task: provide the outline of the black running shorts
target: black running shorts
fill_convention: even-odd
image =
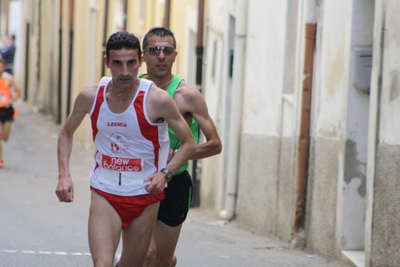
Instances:
[[[160,203],[158,215],[158,219],[170,227],[174,227],[178,226],[185,221],[191,204],[192,198],[193,186],[191,177],[188,171],[184,171],[184,172],[175,176],[168,182],[168,186],[164,189],[165,197]]]
[[[13,121],[14,110],[12,106],[11,106],[7,108],[0,108],[0,122],[5,123],[3,122],[9,121]]]

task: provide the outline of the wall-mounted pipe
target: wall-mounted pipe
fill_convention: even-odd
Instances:
[[[220,211],[220,218],[229,220],[234,218],[236,205],[239,161],[240,134],[241,130],[243,89],[245,64],[246,45],[247,23],[247,0],[239,0],[236,2],[235,13],[235,27],[233,80],[232,85],[231,102],[229,135],[229,151],[227,163],[228,164],[227,173],[227,179],[225,201],[225,209]]]
[[[103,30],[103,38],[102,45],[104,56],[105,52],[106,44],[108,36],[107,35],[108,17],[109,0],[105,0],[104,6],[104,10],[105,14],[104,13]],[[103,58],[101,58],[101,64],[102,68],[101,71],[101,75],[102,77],[105,76],[105,65],[103,61]]]
[[[127,30],[127,26],[128,10],[128,0],[124,0],[123,13],[124,11],[123,18],[123,30],[125,31]]]
[[[73,50],[74,30],[74,1],[76,0],[72,0],[70,1],[69,12],[69,32],[70,30],[69,37],[69,54],[68,69],[68,73],[67,98],[66,115],[68,116],[71,110],[71,99],[72,89],[71,91],[72,83],[72,75],[73,55]]]
[[[297,178],[295,212],[294,224],[292,232],[293,235],[297,234],[300,228],[304,227],[306,200],[307,178],[308,169],[309,149],[310,128],[311,108],[311,104],[313,68],[313,59],[315,46],[316,24],[312,23],[308,23],[306,26],[306,34],[304,62],[304,74],[305,78],[303,82],[301,117],[299,144],[297,164]]]
[[[196,86],[201,92],[202,88],[202,77],[203,55],[204,48],[203,44],[203,40],[204,18],[204,0],[199,0],[198,5],[198,15],[197,32],[196,55]],[[196,207],[200,206],[200,181],[197,176],[198,172],[201,172],[198,168],[197,160],[192,160],[192,178],[194,185],[193,199],[192,206]],[[200,128],[198,131],[198,135],[200,138]]]
[[[31,32],[30,31],[31,27],[30,26],[30,22],[27,22],[26,24],[25,47],[25,71],[24,90],[24,96],[23,100],[26,101],[28,100],[28,95],[29,73],[30,67],[29,69],[30,60],[29,62],[30,55],[29,50],[30,52],[30,36]]]
[[[62,51],[63,45],[63,33],[62,29],[63,7],[63,1],[61,0],[59,4],[59,27],[58,58],[58,77],[57,84],[58,88],[57,95],[57,112],[56,123],[59,124],[62,122],[62,106],[63,108],[62,95],[63,92],[62,87],[62,76],[63,72],[62,71],[63,61],[62,59],[63,55]]]
[[[166,0],[165,3],[164,17],[163,24],[164,27],[169,28],[170,24],[170,20],[171,4],[171,0]]]

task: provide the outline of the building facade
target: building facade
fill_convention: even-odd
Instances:
[[[400,121],[395,119],[400,109],[400,33],[396,30],[400,24],[400,3],[396,0],[284,0],[280,1],[246,0],[185,1],[181,0],[30,0],[8,1],[0,0],[0,30],[4,35],[10,26],[3,15],[10,6],[21,5],[21,15],[16,76],[25,94],[25,101],[34,108],[52,117],[56,123],[62,123],[69,112],[74,98],[85,86],[96,83],[107,72],[102,63],[105,41],[112,32],[125,29],[135,33],[141,40],[149,28],[160,25],[168,25],[176,34],[179,54],[173,71],[201,89],[223,142],[221,155],[199,161],[193,170],[198,172],[200,207],[226,220],[235,219],[240,227],[259,235],[274,235],[295,245],[303,244],[313,251],[326,257],[354,261],[358,257],[364,266],[399,266],[400,232],[398,225],[400,218],[399,184],[400,168]],[[90,126],[87,120],[75,136],[90,149],[91,145]]]

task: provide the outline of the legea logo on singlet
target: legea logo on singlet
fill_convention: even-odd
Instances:
[[[109,122],[108,121],[107,126],[116,127],[125,127],[126,129],[127,125],[127,124],[123,122]]]
[[[106,155],[102,155],[102,168],[112,171],[125,172],[142,172],[142,161],[141,159],[133,158],[127,158],[111,157]]]

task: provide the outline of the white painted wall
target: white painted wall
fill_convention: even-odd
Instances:
[[[312,134],[318,137],[333,138],[335,139],[343,137],[345,125],[343,123],[347,109],[345,98],[342,97],[347,93],[348,82],[350,47],[350,34],[351,28],[347,25],[351,25],[351,1],[343,1],[327,0],[320,9],[319,12],[321,19],[318,23],[320,25],[317,32],[320,42],[319,44],[321,52],[320,60],[317,64],[317,84],[318,90],[316,90],[317,95],[313,95],[315,107],[313,112],[316,124],[313,128]]]
[[[339,256],[342,230],[343,183],[345,166],[346,124],[350,65],[352,10],[352,1],[325,0],[316,2],[316,21],[317,25],[316,48],[313,82],[312,105],[311,109],[310,152],[309,172],[308,176],[306,232],[308,245],[322,254]],[[327,235],[331,238],[323,238]]]
[[[286,1],[271,1],[249,0],[249,13],[248,28],[246,68],[245,73],[245,89],[243,111],[243,134],[257,134],[269,136],[278,136],[279,132],[280,118],[279,113],[282,102],[284,56],[285,38],[286,9]],[[261,26],[268,25],[268,27]]]
[[[350,61],[350,68],[347,117],[346,134],[345,179],[343,189],[343,203],[342,236],[341,241],[342,250],[364,250],[365,218],[366,176],[367,154],[368,127],[369,113],[369,93],[360,90],[355,87],[357,77],[355,72],[359,65],[357,58],[357,50],[368,50],[372,51],[372,42],[374,14],[374,0],[355,0],[353,6],[352,21],[352,39]],[[367,83],[371,82],[365,77]]]
[[[205,42],[203,63],[203,94],[207,104],[209,112],[215,123],[223,145],[223,149],[220,155],[201,160],[206,168],[202,168],[201,181],[201,207],[210,210],[217,215],[224,205],[224,197],[226,186],[227,161],[229,134],[229,115],[227,111],[230,97],[230,89],[231,82],[227,75],[228,71],[228,59],[229,47],[226,40],[229,27],[229,14],[232,9],[233,4],[229,1],[225,0],[216,0],[209,6],[205,15]]]

